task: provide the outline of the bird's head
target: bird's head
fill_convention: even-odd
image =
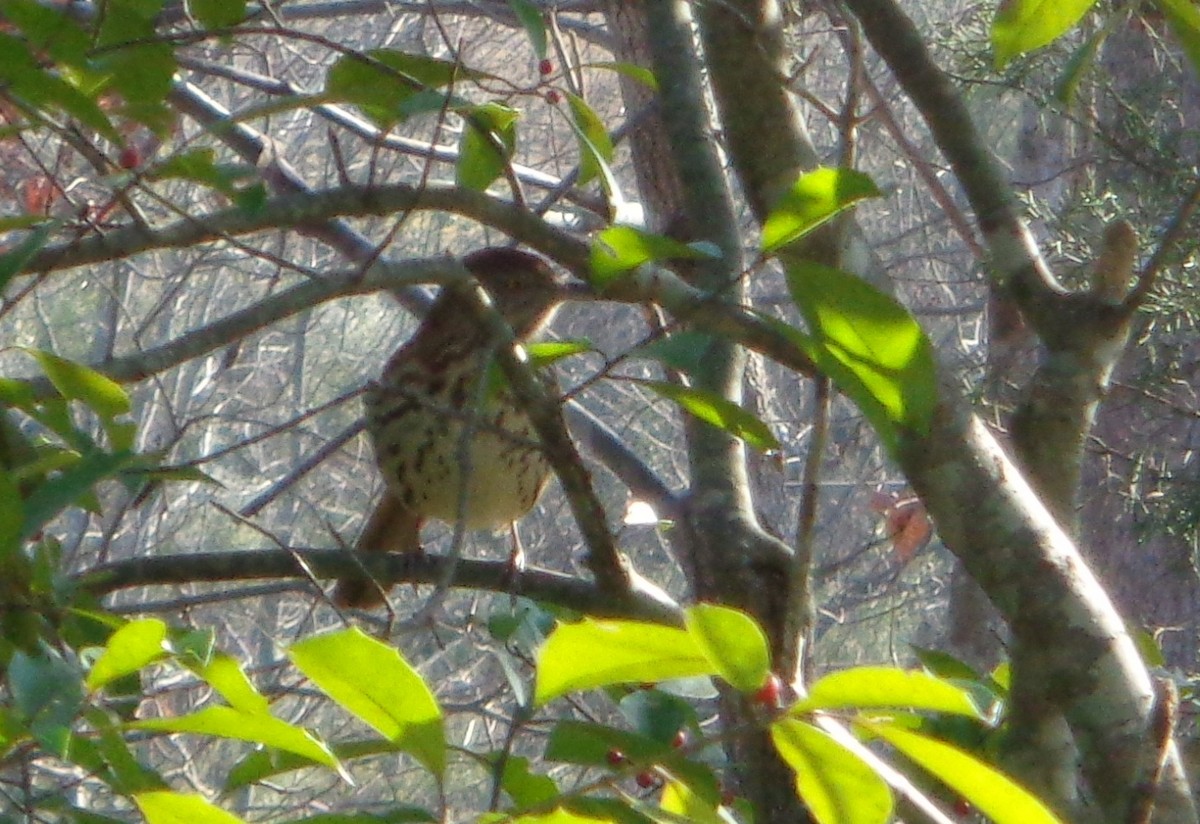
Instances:
[[[498,310],[510,325],[518,338],[529,337],[549,322],[564,297],[563,287],[565,282],[545,260],[537,255],[511,248],[490,247],[467,254],[463,260],[464,265],[476,278],[490,297]]]

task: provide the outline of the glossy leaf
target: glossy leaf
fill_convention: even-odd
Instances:
[[[777,750],[795,773],[797,792],[818,824],[883,824],[890,820],[893,804],[890,790],[880,777],[864,762],[824,732],[809,724],[792,719],[775,722],[771,727],[771,736]]]
[[[226,793],[295,771],[323,766],[317,762],[299,755],[273,748],[259,747],[243,757],[229,769],[223,789]],[[330,747],[339,763],[353,759],[402,752],[401,748],[391,742],[376,738],[366,740],[341,742]]]
[[[813,684],[808,695],[796,704],[793,712],[804,713],[816,710],[844,709],[909,708],[918,710],[967,716],[982,720],[982,714],[965,691],[939,678],[920,671],[906,671],[891,667],[857,667],[834,672],[823,677]]]
[[[715,665],[720,676],[741,692],[753,691],[763,683],[770,671],[770,654],[767,639],[759,625],[746,613],[727,607],[708,604],[700,604],[687,609],[685,619],[688,630],[709,659]]]
[[[606,228],[597,235],[590,249],[590,265],[593,285],[602,289],[621,276],[648,262],[671,260],[692,260],[713,257],[706,249],[686,244],[666,236],[654,234],[631,226],[617,225]]]
[[[815,263],[796,263],[787,265],[787,279],[793,298],[813,333],[806,347],[820,368],[866,415],[890,450],[895,450],[902,432],[928,433],[938,395],[936,369],[932,348],[921,327],[902,305],[853,275]]]
[[[706,801],[691,791],[687,785],[676,781],[668,781],[663,789],[660,800],[660,806],[662,810],[683,820],[697,824],[728,824],[728,819],[722,817],[716,810],[714,805]]]
[[[584,353],[595,351],[594,346],[587,340],[574,339],[574,340],[541,341],[524,344],[524,348],[534,368],[543,368],[565,358]]]
[[[315,684],[341,706],[410,753],[432,772],[440,776],[445,771],[446,751],[442,715],[433,695],[418,673],[406,662],[397,650],[363,633],[356,628],[313,637],[292,646],[288,654],[294,664]]]
[[[237,660],[224,652],[216,652],[204,663],[195,665],[191,668],[221,695],[230,706],[242,712],[254,714],[266,714],[269,710],[269,701],[256,689]]]
[[[736,404],[710,391],[659,381],[637,381],[666,399],[671,400],[693,416],[714,426],[760,450],[774,450],[779,448],[779,443],[768,427],[754,415]]]
[[[850,169],[823,167],[803,174],[773,207],[763,224],[762,247],[765,253],[772,253],[802,237],[861,199],[880,196],[880,192],[869,175]]]
[[[166,624],[159,619],[139,619],[126,624],[111,635],[100,658],[96,660],[86,679],[87,688],[97,691],[116,679],[139,671],[145,666],[163,657],[168,652]]]
[[[1007,0],[1000,4],[992,26],[991,37],[997,69],[1002,69],[1015,57],[1048,45],[1073,28],[1083,16],[1094,4],[1096,0]]]
[[[1059,820],[1038,799],[992,767],[950,745],[907,729],[883,722],[861,722],[856,725],[889,743],[905,756],[922,767],[954,791],[995,824],[1059,824]]]
[[[135,794],[132,799],[144,817],[147,824],[193,824],[198,821],[207,824],[243,824],[243,819],[217,807],[198,795],[178,793],[167,790],[155,790]]]
[[[603,121],[584,99],[568,92],[566,97],[577,134],[580,138],[580,168],[578,184],[582,186],[601,175],[614,156],[614,147]]]
[[[684,629],[633,621],[610,621],[586,619],[576,623],[561,624],[550,636],[538,653],[535,703],[540,706],[569,692],[629,683],[646,683],[681,677],[715,674],[716,670],[694,638]]]
[[[502,175],[506,166],[510,161],[516,145],[516,124],[520,114],[518,110],[495,102],[473,107],[463,113],[467,121],[461,136],[458,160],[456,164],[456,180],[459,185],[482,192]]]
[[[265,713],[249,713],[223,706],[211,706],[190,714],[178,717],[159,718],[136,721],[128,725],[129,729],[170,733],[186,733],[218,737],[249,742],[290,752],[336,770],[340,766],[329,749],[307,731]]]
[[[562,807],[558,807],[548,812],[514,816],[497,814],[495,821],[505,824],[615,824],[619,819],[607,817],[596,817]],[[489,819],[485,817],[479,820],[484,824],[489,824]]]

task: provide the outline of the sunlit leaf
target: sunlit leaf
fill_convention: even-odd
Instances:
[[[463,112],[466,122],[459,145],[459,156],[456,165],[456,180],[459,185],[482,192],[503,173],[516,148],[516,124],[521,112],[508,106],[492,102],[473,107]]]
[[[266,714],[269,709],[269,702],[254,686],[237,660],[226,653],[216,652],[210,656],[206,662],[193,665],[192,669],[211,686],[235,709],[250,714]]]
[[[804,713],[816,710],[841,709],[909,708],[926,711],[962,715],[982,720],[982,714],[964,690],[939,678],[920,671],[906,671],[891,667],[857,667],[837,671],[824,676],[813,684],[807,696],[794,705],[793,712]]]
[[[999,6],[992,28],[991,36],[997,69],[1002,69],[1014,58],[1049,44],[1070,30],[1094,4],[1096,0],[1005,0]]]
[[[886,722],[862,721],[855,725],[883,739],[952,789],[995,824],[1059,824],[1059,820],[1037,798],[995,769],[972,756],[943,742]]]
[[[750,412],[715,393],[706,390],[658,381],[638,381],[643,385],[665,398],[674,402],[693,416],[718,428],[760,450],[774,450],[779,448],[779,443],[768,427]]]
[[[111,635],[100,658],[94,664],[86,679],[88,689],[99,690],[114,680],[139,671],[150,663],[163,657],[167,652],[167,626],[159,619],[139,619],[126,624]]]
[[[883,824],[890,820],[893,804],[890,790],[881,778],[862,760],[820,729],[798,720],[786,719],[771,724],[771,737],[779,753],[796,774],[796,791],[818,824]]]
[[[538,652],[535,703],[540,706],[569,692],[628,683],[643,683],[690,676],[715,674],[716,669],[690,633],[683,629],[642,622],[585,619],[576,623],[560,624]]]
[[[602,288],[621,276],[648,262],[672,260],[693,260],[712,257],[705,249],[686,244],[666,236],[654,234],[631,226],[617,225],[606,228],[597,235],[590,249],[590,265],[593,285]]]
[[[35,358],[50,381],[64,398],[81,401],[103,418],[111,418],[129,412],[131,407],[129,397],[120,385],[98,372],[43,350],[24,348],[26,352]]]
[[[687,628],[700,647],[716,666],[720,676],[740,691],[749,692],[760,686],[770,671],[770,654],[767,639],[761,627],[749,616],[743,612],[727,607],[709,604],[699,604],[688,609],[685,614]]]
[[[606,167],[612,161],[614,154],[614,146],[603,121],[584,99],[568,92],[566,96],[577,134],[581,137],[580,144],[580,171],[578,181],[579,185],[584,185],[603,173],[602,167]]]
[[[309,732],[265,713],[248,713],[224,706],[210,706],[188,715],[135,721],[127,725],[130,729],[170,733],[185,733],[219,737],[249,742],[290,752],[336,770],[340,766],[329,749]]]
[[[294,664],[316,685],[344,708],[414,756],[431,771],[439,775],[445,771],[446,755],[442,714],[428,686],[395,648],[386,645],[355,628],[312,637],[292,646],[288,653]]]
[[[198,795],[178,793],[167,790],[156,790],[134,794],[133,799],[148,824],[194,824],[199,821],[205,824],[243,824],[242,819],[217,807]]]
[[[886,445],[894,452],[904,431],[928,433],[938,396],[936,367],[931,345],[920,326],[902,305],[855,276],[817,263],[788,263],[786,272],[791,294],[813,333],[811,340],[797,339],[844,394],[854,400],[876,429]]]
[[[823,167],[803,174],[779,200],[771,210],[764,222],[762,233],[762,248],[765,253],[771,253],[802,237],[861,199],[880,196],[880,192],[869,175],[851,169]]]

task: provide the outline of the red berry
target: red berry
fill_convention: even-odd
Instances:
[[[684,729],[680,729],[676,733],[671,743],[671,746],[676,749],[681,748],[687,743],[688,739],[687,733]]]
[[[970,814],[972,810],[970,803],[962,798],[957,798],[954,804],[953,809],[955,816],[964,817]]]
[[[625,762],[626,758],[624,754],[619,749],[610,749],[606,755],[607,762],[612,766],[618,766]]]
[[[545,76],[550,74],[553,72],[554,68],[553,62],[547,58],[542,58],[538,64],[538,71],[540,75]]]
[[[720,801],[722,806],[730,807],[736,802],[736,795],[731,789],[722,789]]]
[[[643,789],[649,789],[657,784],[657,778],[653,772],[646,771],[644,772],[638,773],[635,780],[638,786]]]
[[[783,686],[781,678],[772,672],[755,693],[753,700],[761,706],[772,709],[777,709],[780,705]]]
[[[546,102],[552,105],[556,105],[562,101],[561,93],[556,89],[549,89],[545,95]]]
[[[135,145],[127,145],[121,150],[118,160],[120,167],[127,170],[131,170],[136,168],[141,165],[142,160],[140,151]]]

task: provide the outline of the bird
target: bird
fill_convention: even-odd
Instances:
[[[536,504],[552,472],[529,417],[493,369],[494,353],[501,343],[480,320],[474,299],[461,283],[444,287],[414,334],[392,354],[379,379],[368,386],[365,396],[366,427],[385,486],[383,497],[372,512],[354,547],[361,552],[422,553],[420,530],[430,518],[453,524],[461,519],[468,530],[499,529],[520,519]],[[513,332],[517,343],[529,342],[548,325],[564,297],[557,274],[542,257],[514,248],[489,247],[470,253],[462,260]],[[337,607],[367,609],[381,605],[387,596],[379,585],[365,574],[339,579],[331,598]]]

